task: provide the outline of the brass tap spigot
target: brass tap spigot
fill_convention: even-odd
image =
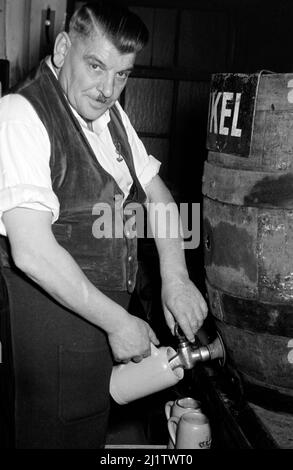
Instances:
[[[221,360],[221,365],[224,365],[225,361],[225,350],[222,339],[219,333],[217,331],[217,336],[215,340],[209,344],[201,346],[194,345],[189,341],[187,339],[178,325],[176,323],[175,329],[175,333],[178,339],[179,343],[177,353],[174,357],[169,360],[169,363],[172,369],[179,367],[183,367],[185,369],[192,369],[197,362],[204,362],[210,360],[217,359],[217,358]]]

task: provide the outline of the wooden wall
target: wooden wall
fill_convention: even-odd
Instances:
[[[5,59],[9,60],[10,68],[10,86],[14,86],[19,81],[34,67],[35,67],[43,56],[50,51],[49,47],[52,45],[57,34],[63,27],[65,23],[67,0],[0,0],[0,59]],[[45,32],[45,16],[48,8],[51,8],[51,16],[52,24],[49,30],[50,45],[46,45]]]

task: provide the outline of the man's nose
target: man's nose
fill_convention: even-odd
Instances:
[[[106,98],[110,98],[112,95],[114,91],[114,76],[107,74],[104,78],[102,86],[102,90],[101,90],[103,94]]]

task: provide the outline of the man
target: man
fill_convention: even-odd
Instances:
[[[2,275],[9,299],[9,312],[3,307],[2,333],[4,366],[13,380],[5,382],[15,390],[12,401],[6,387],[3,393],[10,397],[14,425],[15,447],[20,448],[95,448],[104,446],[109,408],[109,383],[113,359],[119,362],[139,361],[150,354],[150,343],[159,344],[155,334],[145,321],[127,312],[130,295],[135,285],[136,263],[136,240],[125,231],[122,237],[96,237],[93,228],[96,217],[93,209],[101,204],[111,208],[113,219],[127,218],[120,209],[128,203],[161,202],[168,204],[173,199],[158,175],[159,165],[156,159],[148,155],[117,100],[125,86],[137,53],[147,42],[147,30],[137,16],[108,2],[84,5],[72,18],[68,32],[58,34],[51,59],[42,62],[35,78],[16,93],[3,97],[0,106],[0,128]],[[193,340],[207,313],[205,301],[188,276],[180,239],[157,238],[162,284],[162,300],[166,321],[172,332],[177,321],[189,339]]]

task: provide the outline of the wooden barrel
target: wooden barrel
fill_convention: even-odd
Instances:
[[[207,140],[208,156],[204,171],[203,183],[204,205],[204,241],[206,280],[211,310],[226,347],[229,359],[242,378],[249,400],[256,402],[260,401],[274,409],[286,409],[293,413],[293,74],[262,73],[249,75],[237,74],[217,74],[212,76]]]

